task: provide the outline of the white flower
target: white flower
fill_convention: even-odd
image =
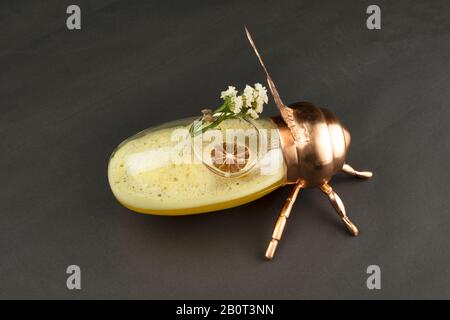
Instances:
[[[259,83],[256,83],[255,86],[255,90],[257,94],[257,96],[261,98],[263,102],[267,104],[268,102],[267,89]]]
[[[262,113],[263,111],[263,109],[264,101],[262,97],[258,96],[255,100],[256,103],[255,106],[254,110],[258,113]]]
[[[238,96],[234,98],[232,98],[232,105],[230,109],[236,114],[240,113],[242,109],[243,103],[243,101],[242,96]]]
[[[247,110],[247,115],[248,115],[253,119],[257,119],[259,116],[257,112],[253,109],[252,110],[251,108]]]
[[[221,92],[221,98],[224,99],[228,97],[232,98],[236,97],[237,93],[237,92],[234,86],[229,86],[227,90]]]
[[[235,114],[241,113],[243,107],[246,115],[254,119],[258,118],[260,113],[262,113],[264,104],[268,102],[267,91],[265,87],[259,83],[255,83],[254,87],[246,85],[243,91],[242,95],[238,95],[237,89],[233,86],[229,86],[227,90],[221,92],[221,98],[228,101],[228,107],[231,112]]]
[[[245,102],[245,107],[249,109],[253,109],[256,113],[261,113],[263,110],[263,105],[268,102],[268,100],[267,91],[265,87],[259,83],[256,83],[254,87],[254,88],[248,85],[247,84],[244,90],[243,95]]]
[[[244,90],[243,95],[245,99],[245,105],[247,108],[251,108],[254,96],[254,90],[251,86],[247,85],[246,86]]]

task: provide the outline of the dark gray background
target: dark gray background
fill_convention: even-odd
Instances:
[[[449,161],[450,1],[375,1],[382,8],[382,31],[369,31],[366,27],[366,8],[374,1],[291,1],[287,2],[233,1],[109,1],[76,1],[82,8],[82,31],[68,31],[65,25],[67,1],[10,1],[0,2],[0,173],[0,298],[302,298],[450,298],[449,207]],[[262,260],[277,215],[289,190],[284,187],[253,203],[221,212],[176,218],[139,215],[119,206],[109,189],[106,173],[109,154],[119,142],[140,130],[166,121],[197,114],[202,107],[217,105],[219,92],[229,84],[241,87],[246,83],[264,82],[263,74],[244,36],[243,25],[248,24],[286,102],[306,100],[328,107],[338,115],[354,137],[348,160],[356,168],[373,170],[375,177],[369,182],[338,175],[331,181],[361,233],[356,239],[347,234],[325,196],[318,190],[307,190],[299,197],[274,262]],[[82,270],[82,291],[68,291],[65,286],[67,265],[78,264]],[[366,287],[366,267],[374,263],[382,267],[382,290],[370,292]],[[272,100],[264,114],[277,114]]]

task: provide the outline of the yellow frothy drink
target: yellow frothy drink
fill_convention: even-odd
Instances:
[[[193,119],[186,119],[163,126],[146,130],[124,141],[113,153],[110,160],[108,170],[109,183],[114,194],[120,203],[132,210],[144,213],[164,215],[176,215],[191,214],[219,210],[243,204],[254,200],[285,184],[285,168],[281,146],[271,143],[271,130],[277,127],[270,119],[261,119],[254,122],[259,132],[266,130],[267,135],[259,135],[258,148],[249,148],[250,155],[249,168],[243,175],[222,176],[215,171],[210,159],[212,144],[202,144],[201,152],[196,152],[190,135],[186,133]],[[224,132],[230,129],[238,129],[243,127],[242,120],[230,119],[220,124],[219,131]],[[260,146],[268,147],[266,151],[260,152]]]

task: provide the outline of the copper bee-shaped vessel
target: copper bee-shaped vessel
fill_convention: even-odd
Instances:
[[[344,224],[353,236],[358,235],[358,230],[348,217],[342,202],[329,183],[332,177],[340,171],[359,178],[370,178],[373,173],[356,171],[345,161],[350,142],[350,134],[331,111],[307,102],[299,102],[288,105],[284,104],[247,28],[245,28],[248,40],[254,50],[265,73],[270,91],[281,116],[252,122],[253,126],[257,125],[274,130],[279,141],[279,146],[272,150],[276,158],[280,158],[282,163],[275,175],[263,177],[251,173],[247,174],[245,169],[256,163],[254,152],[248,148],[243,148],[244,161],[241,166],[220,165],[207,167],[200,164],[187,166],[174,163],[170,158],[169,148],[174,148],[168,137],[168,133],[193,122],[191,118],[170,124],[170,128],[160,127],[144,130],[121,143],[111,156],[108,171],[108,176],[111,188],[116,197],[124,206],[138,212],[163,215],[185,215],[225,209],[252,201],[263,196],[279,187],[290,184],[294,186],[281,211],[265,255],[267,259],[272,260],[293,206],[301,189],[317,187],[326,194]],[[220,153],[220,157],[228,157],[227,153],[214,148],[209,154],[212,157]],[[199,179],[201,182],[200,191],[196,192],[195,186],[199,186]],[[222,175],[222,170],[229,170],[228,175]],[[231,145],[231,149],[237,151],[237,145]]]

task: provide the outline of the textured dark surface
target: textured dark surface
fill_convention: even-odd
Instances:
[[[77,1],[82,10],[82,31],[67,31],[65,10],[70,1],[0,1],[0,173],[0,298],[372,298],[450,298],[450,219],[449,180],[450,116],[450,3],[446,1],[376,1],[382,10],[382,30],[369,32],[365,25],[367,7],[373,1],[340,1],[240,2],[184,1],[168,4],[145,1]],[[271,264],[262,258],[277,215],[289,190],[280,189],[258,201],[222,212],[177,218],[137,215],[117,204],[109,189],[106,173],[109,154],[121,140],[142,129],[166,121],[196,114],[203,107],[217,104],[217,94],[229,84],[239,86],[265,80],[244,35],[243,25],[248,24],[285,101],[308,100],[327,107],[334,111],[351,131],[353,139],[348,161],[356,168],[373,170],[375,177],[367,182],[339,175],[331,183],[344,201],[349,215],[362,232],[357,239],[348,235],[326,198],[317,189],[301,192],[275,260]],[[82,291],[67,291],[65,268],[74,263],[82,268]],[[374,263],[382,267],[382,290],[369,291],[366,287],[366,267]],[[264,114],[277,114],[272,101]]]

